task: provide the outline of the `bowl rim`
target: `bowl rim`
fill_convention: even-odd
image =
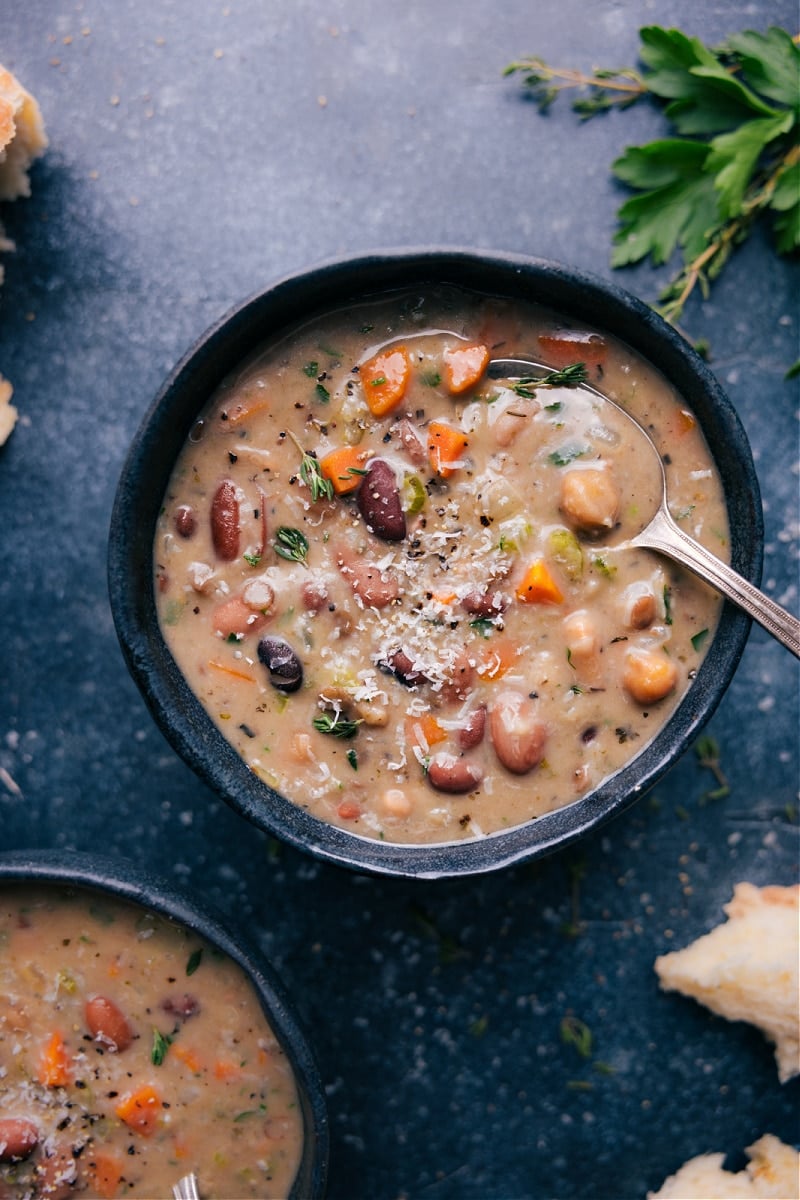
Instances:
[[[329,1121],[322,1079],[310,1041],[297,1016],[281,978],[263,955],[232,929],[227,919],[204,899],[128,859],[77,851],[43,849],[0,851],[0,889],[16,884],[50,886],[78,891],[99,892],[155,912],[193,930],[228,955],[242,969],[256,991],[262,1010],[293,1071],[303,1120],[303,1149],[289,1200],[322,1200],[326,1190],[329,1154]]]
[[[334,258],[283,276],[228,310],[190,345],[149,406],[132,441],[122,469],[112,511],[108,548],[108,585],[113,618],[125,661],[159,727],[175,750],[234,810],[260,828],[319,859],[367,873],[431,879],[492,871],[541,856],[568,845],[626,809],[653,786],[680,757],[715,710],[739,663],[750,628],[750,618],[725,600],[716,633],[694,680],[667,722],[635,757],[577,801],[519,825],[478,838],[427,844],[382,842],[323,822],[270,788],[253,774],[215,726],[183,680],[158,628],[152,585],[152,547],[156,520],[170,470],[151,483],[153,464],[176,456],[165,448],[182,445],[192,420],[222,379],[258,345],[318,311],[382,292],[441,284],[538,302],[619,338],[658,368],[677,389],[699,420],[722,476],[731,530],[737,531],[730,560],[737,571],[755,584],[760,583],[763,549],[763,522],[758,481],[747,437],[734,407],[702,358],[679,332],[642,301],[614,283],[562,263],[494,250],[426,247],[383,250]]]

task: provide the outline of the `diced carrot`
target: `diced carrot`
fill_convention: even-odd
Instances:
[[[538,334],[538,341],[546,364],[558,368],[562,368],[578,362],[584,363],[588,370],[595,369],[605,362],[608,348],[606,340],[599,334],[587,331],[564,329],[554,329]]]
[[[66,1086],[71,1080],[68,1055],[61,1034],[55,1030],[50,1037],[43,1050],[40,1061],[38,1077],[41,1084],[48,1087],[59,1087]]]
[[[516,597],[524,603],[559,604],[563,602],[564,596],[549,570],[547,565],[543,559],[537,559],[530,564],[515,590]]]
[[[113,1200],[117,1197],[124,1173],[121,1161],[115,1155],[99,1152],[92,1155],[87,1166],[87,1172],[90,1178],[94,1189],[103,1200]]]
[[[201,1072],[203,1068],[202,1060],[195,1050],[176,1041],[170,1045],[170,1055],[176,1058],[184,1064],[193,1074],[197,1074]]]
[[[468,444],[468,439],[462,431],[440,421],[431,421],[428,427],[428,436],[427,445],[429,458],[432,468],[443,478],[449,477],[460,466],[464,451]]]
[[[227,424],[231,426],[237,426],[257,413],[269,407],[268,401],[264,395],[243,396],[240,401],[230,407],[226,407],[220,412],[220,417]]]
[[[351,801],[343,801],[338,805],[337,812],[340,818],[344,820],[354,820],[359,818],[361,814],[360,806],[356,803]]]
[[[484,373],[489,361],[489,350],[484,344],[472,344],[468,345],[459,345],[445,350],[443,357],[445,382],[450,394],[460,394],[476,384]]]
[[[182,1161],[189,1158],[191,1148],[190,1143],[183,1139],[176,1136],[173,1143],[173,1154],[176,1159]]]
[[[449,591],[447,592],[433,592],[431,598],[434,602],[444,605],[450,605],[456,598],[456,593]]]
[[[255,682],[255,678],[248,674],[214,660],[209,660],[209,667],[234,678],[253,683]]]
[[[419,716],[410,716],[406,718],[406,736],[408,741],[424,750],[447,739],[447,733],[431,713],[426,713]]]
[[[372,452],[357,446],[343,446],[330,452],[319,460],[320,471],[331,483],[336,493],[340,495],[348,493],[359,487],[363,476],[363,464]]]
[[[494,680],[505,674],[518,660],[517,645],[508,638],[501,638],[493,635],[481,652],[481,659],[475,671],[482,680]]]
[[[241,1068],[238,1063],[232,1062],[228,1060],[216,1060],[214,1067],[214,1075],[216,1079],[222,1081],[234,1079],[241,1075]]]
[[[374,416],[382,416],[394,410],[401,402],[407,389],[411,373],[411,363],[405,346],[396,346],[382,351],[360,365],[359,375],[364,389],[365,400]]]
[[[150,1085],[143,1085],[135,1091],[124,1096],[115,1108],[116,1115],[132,1130],[146,1137],[152,1135],[155,1131],[162,1108],[162,1101],[157,1091]]]

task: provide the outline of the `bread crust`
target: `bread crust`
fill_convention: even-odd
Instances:
[[[745,881],[735,886],[732,900],[723,907],[729,919],[685,948],[656,958],[655,967],[662,989],[693,997],[717,1014],[733,1021],[742,1019],[758,1027],[773,1044],[781,1083],[800,1073],[800,983],[798,965],[800,954],[800,884],[792,887],[769,886],[761,888]]]
[[[40,109],[36,100],[7,69],[0,67],[0,200],[10,200],[31,195],[28,171],[31,163],[45,151],[48,142]]]
[[[796,1200],[800,1194],[800,1154],[771,1134],[766,1134],[746,1150],[749,1160],[744,1170],[735,1173],[723,1170],[724,1154],[716,1153],[701,1155],[690,1160],[664,1182],[658,1192],[648,1192],[646,1200],[726,1200]]]

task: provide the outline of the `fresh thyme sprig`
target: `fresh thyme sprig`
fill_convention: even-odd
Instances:
[[[572,104],[582,120],[614,107],[625,108],[647,95],[664,104],[664,114],[672,125],[671,136],[629,148],[611,164],[613,174],[637,193],[620,206],[611,262],[618,269],[649,257],[656,266],[668,262],[679,248],[684,264],[660,293],[658,310],[669,322],[677,322],[696,287],[706,296],[736,246],[746,239],[759,219],[768,217],[772,225],[777,252],[786,255],[800,248],[800,104],[800,47],[787,31],[773,26],[764,33],[748,30],[732,35],[716,49],[675,29],[648,26],[640,29],[642,70],[595,70],[589,75],[569,69],[552,68],[537,57],[510,64],[504,74],[520,72],[542,111],[547,111],[561,90],[579,87],[583,93]]]
[[[314,502],[322,498],[330,500],[334,495],[333,483],[323,475],[317,458],[306,451],[297,437],[292,431],[287,431],[290,437],[297,447],[301,455],[300,477],[311,492],[311,497]]]
[[[587,381],[588,373],[584,363],[574,363],[562,369],[550,372],[541,377],[531,376],[521,378],[511,385],[511,390],[522,397],[529,398],[534,397],[537,390],[543,388],[568,387],[575,387]]]
[[[313,727],[321,733],[345,739],[354,738],[362,721],[346,719],[341,712],[337,711],[333,714],[323,713],[313,719]]]
[[[274,547],[277,554],[287,560],[299,562],[307,566],[307,557],[309,549],[309,542],[303,533],[295,528],[282,526],[277,529]]]

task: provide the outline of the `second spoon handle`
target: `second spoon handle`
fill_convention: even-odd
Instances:
[[[630,544],[662,552],[685,566],[721,592],[746,612],[798,658],[800,658],[800,621],[772,600],[747,580],[680,529],[662,508],[639,535],[631,539]]]

